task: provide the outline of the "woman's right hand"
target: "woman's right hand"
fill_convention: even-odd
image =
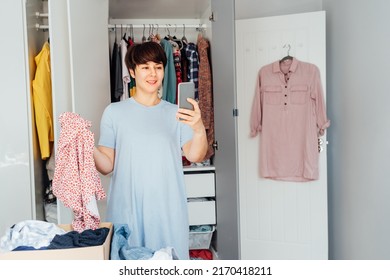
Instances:
[[[96,168],[101,174],[106,175],[112,172],[114,168],[115,155],[115,151],[114,149],[102,146],[97,146],[99,147],[94,147],[93,156],[95,163]]]

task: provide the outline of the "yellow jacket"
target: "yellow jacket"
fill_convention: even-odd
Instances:
[[[42,160],[50,157],[51,142],[55,141],[54,140],[52,98],[51,73],[50,60],[50,47],[47,41],[45,42],[39,54],[35,57],[36,67],[35,77],[32,84],[33,88],[33,101],[35,116],[35,120]]]

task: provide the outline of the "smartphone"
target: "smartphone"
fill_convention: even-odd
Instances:
[[[179,108],[183,108],[191,110],[194,110],[193,105],[187,101],[187,98],[190,98],[195,99],[195,86],[194,82],[183,82],[178,84],[178,106]]]

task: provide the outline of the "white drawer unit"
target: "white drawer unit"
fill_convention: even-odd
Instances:
[[[203,201],[191,201],[191,199],[188,203],[189,221],[189,225],[212,225],[216,224],[215,202],[215,200]]]
[[[216,225],[216,212],[215,189],[215,168],[209,166],[207,167],[196,167],[184,168],[184,175],[188,201],[188,207],[189,225]]]
[[[213,173],[189,173],[184,176],[186,185],[187,195],[188,198],[207,197],[215,197],[215,174]]]

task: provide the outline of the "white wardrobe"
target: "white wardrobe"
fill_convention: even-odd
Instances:
[[[12,43],[2,46],[2,53],[9,54],[4,61],[13,71],[3,68],[2,73],[3,84],[9,93],[3,98],[10,101],[2,104],[1,130],[7,137],[2,137],[1,154],[1,231],[18,221],[26,219],[43,219],[42,190],[41,174],[44,170],[39,154],[31,104],[31,83],[35,71],[34,58],[46,40],[50,37],[55,138],[59,136],[58,116],[65,111],[74,111],[93,122],[92,130],[97,138],[99,134],[100,117],[105,106],[110,102],[109,71],[109,36],[112,36],[108,28],[109,22],[109,0],[58,1],[22,0],[14,1],[2,1],[2,25],[5,37]],[[220,258],[238,259],[238,221],[236,189],[234,148],[234,128],[233,107],[234,103],[233,44],[234,28],[233,1],[209,1],[206,9],[193,16],[187,14],[182,22],[180,16],[171,17],[173,24],[195,22],[207,25],[207,36],[212,37],[211,48],[214,77],[214,91],[223,93],[214,99],[216,115],[214,120],[223,120],[233,130],[215,132],[224,141],[219,140],[217,153],[222,155],[215,158],[215,164],[219,161],[224,163],[218,168],[222,175],[216,182],[224,185],[222,192],[216,189],[216,195],[222,198],[216,206],[220,222],[215,233],[216,244],[227,244],[217,249]],[[58,207],[58,222],[67,224],[72,218],[69,209]],[[148,23],[157,17],[158,23],[172,21],[151,9],[150,17],[139,22]],[[211,26],[210,15],[211,9],[218,18]],[[47,31],[37,28],[36,23],[49,26]],[[233,166],[233,171],[223,171],[223,165]],[[37,17],[36,12],[47,13],[47,18]],[[105,178],[104,186],[108,186],[108,178]],[[10,122],[9,116],[14,116],[14,121]],[[220,31],[214,31],[219,25]],[[191,32],[186,29],[186,36]],[[165,1],[157,3],[166,5]]]
[[[109,59],[111,31],[107,28],[109,24],[120,24],[120,19],[111,18],[109,6],[113,4],[119,5],[124,1],[102,0],[72,0],[62,1],[46,0],[7,0],[2,3],[1,17],[3,33],[13,43],[1,45],[1,53],[11,54],[4,57],[4,62],[9,68],[3,68],[1,77],[7,90],[2,91],[3,102],[0,109],[1,119],[0,128],[2,132],[0,151],[0,216],[0,232],[17,221],[25,219],[43,219],[41,184],[40,180],[43,167],[38,155],[36,134],[33,122],[31,106],[31,82],[34,71],[33,57],[38,53],[44,41],[50,36],[53,97],[53,110],[55,122],[55,139],[59,136],[58,116],[65,111],[73,111],[92,121],[96,141],[99,134],[99,126],[101,114],[106,105],[110,103]],[[215,173],[216,229],[213,242],[220,259],[241,259],[240,220],[239,176],[246,176],[240,173],[239,164],[239,142],[237,104],[236,81],[234,0],[209,0],[207,7],[193,15],[186,14],[186,19],[179,15],[167,17],[158,10],[159,4],[167,5],[165,1],[128,1],[126,8],[133,3],[149,2],[150,12],[149,18],[125,18],[128,23],[163,23],[167,24],[198,23],[206,26],[207,35],[210,39],[213,82],[216,150],[214,160]],[[58,215],[59,223],[68,223],[72,218],[69,210],[59,206]],[[37,17],[35,13],[46,6],[48,15],[47,22]],[[48,25],[49,31],[44,31],[36,27],[37,22]],[[265,258],[266,255],[253,253],[252,258]],[[108,178],[103,178],[103,185],[108,186]],[[301,258],[311,258],[309,254]],[[238,108],[245,111],[249,108]],[[5,28],[11,24],[13,28]]]

